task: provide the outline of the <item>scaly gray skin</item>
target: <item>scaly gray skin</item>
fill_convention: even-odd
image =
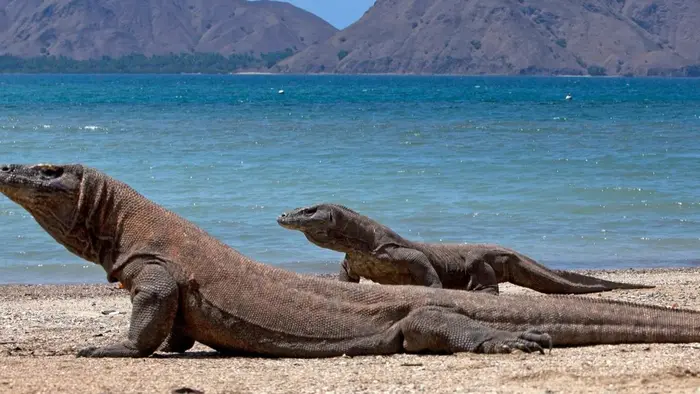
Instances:
[[[431,287],[478,291],[498,294],[498,283],[509,282],[547,294],[578,294],[599,292],[617,289],[634,289],[653,288],[654,286],[613,282],[571,272],[551,270],[528,257],[513,250],[492,244],[450,244],[420,243],[409,241],[385,226],[344,206],[325,203],[288,211],[277,218],[278,223],[285,228],[301,231],[309,241],[319,246],[346,254],[341,266],[339,280],[347,282],[359,282],[361,277],[383,284],[420,285]]]
[[[527,352],[540,351],[551,345],[589,345],[605,343],[664,342],[700,342],[700,312],[567,296],[537,297],[496,297],[486,294],[412,286],[361,285],[299,275],[254,261],[212,237],[192,223],[150,201],[126,185],[96,170],[80,165],[0,165],[0,192],[25,208],[49,234],[70,251],[102,266],[111,282],[120,281],[130,291],[133,307],[128,337],[125,341],[104,347],[82,349],[77,355],[88,357],[145,357],[158,350],[184,352],[198,341],[226,354],[249,354],[296,357],[320,357],[418,352],[444,353],[463,352],[499,353],[519,349]]]

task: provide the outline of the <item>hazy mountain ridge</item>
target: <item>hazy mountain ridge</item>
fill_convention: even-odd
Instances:
[[[537,74],[680,75],[697,72],[700,61],[700,2],[693,0],[379,0],[360,20],[320,44],[311,46],[280,63],[277,68],[280,72],[389,73],[516,74]]]
[[[310,44],[323,41],[338,30],[318,17],[288,3],[272,1],[216,0],[0,0],[0,54],[28,57],[44,55],[61,55],[76,59],[98,58],[104,56],[117,57],[135,53],[147,55],[175,53],[216,52],[225,55],[250,52],[259,53],[282,51],[288,48],[300,51]]]
[[[0,54],[28,57],[60,55],[75,59],[98,59],[104,56],[115,58],[131,54],[158,55],[190,53],[251,54],[271,53],[290,50],[296,54],[277,64],[271,71],[296,73],[508,74],[639,75],[700,75],[700,0],[379,0],[355,23],[340,31],[316,16],[287,3],[275,1],[211,0],[0,0]]]

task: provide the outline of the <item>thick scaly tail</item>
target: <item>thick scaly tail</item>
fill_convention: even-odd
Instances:
[[[573,272],[560,270],[554,270],[553,272],[568,281],[574,283],[578,286],[587,287],[593,287],[597,286],[604,289],[600,291],[605,291],[617,289],[650,289],[656,286],[630,283],[626,283],[610,281]]]
[[[507,280],[517,285],[527,287],[539,292],[549,294],[580,294],[601,292],[617,289],[643,289],[654,288],[654,286],[614,282],[572,272],[556,270],[552,270],[522,255],[514,255],[507,267]]]
[[[533,329],[550,335],[555,346],[573,346],[603,344],[642,343],[679,343],[700,342],[700,312],[692,310],[678,309],[620,301],[578,296],[526,296],[503,295],[487,300],[464,300],[466,305],[461,305],[464,314],[486,325],[503,330],[517,332]]]

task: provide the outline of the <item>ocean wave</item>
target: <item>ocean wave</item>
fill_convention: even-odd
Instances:
[[[86,130],[94,131],[99,130],[107,130],[107,128],[105,127],[94,125],[85,125],[87,126],[82,126],[81,129]]]

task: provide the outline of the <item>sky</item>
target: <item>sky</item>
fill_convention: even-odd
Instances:
[[[375,0],[286,0],[286,1],[315,14],[328,22],[337,28],[342,29],[358,20],[364,13],[368,9],[373,5]]]

